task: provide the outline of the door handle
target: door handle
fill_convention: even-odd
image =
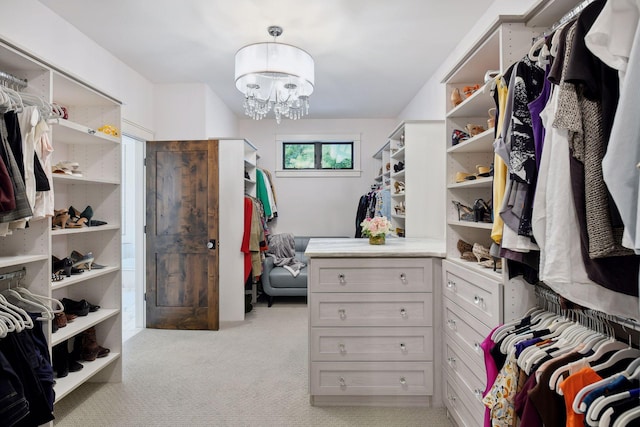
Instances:
[[[210,249],[216,249],[216,239],[211,239],[207,244],[207,248]]]

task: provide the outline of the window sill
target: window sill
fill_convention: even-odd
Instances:
[[[303,178],[307,177],[311,178],[322,177],[361,177],[361,170],[276,170],[274,174],[278,177],[289,178]]]

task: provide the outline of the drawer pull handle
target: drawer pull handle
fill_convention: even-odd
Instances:
[[[346,388],[346,382],[344,377],[339,377],[339,384],[340,388]]]
[[[346,318],[346,310],[344,309],[339,309],[338,311],[340,319],[343,320],[347,319]]]
[[[455,402],[457,400],[456,396],[454,396],[450,395],[449,397],[448,395],[448,400],[452,402]]]
[[[484,305],[484,301],[483,298],[478,296],[474,296],[474,303],[477,305]]]
[[[406,378],[404,377],[400,377],[400,384],[403,386],[407,385],[406,384]]]
[[[338,345],[340,353],[342,354],[346,354],[346,348],[344,344],[342,343],[341,343]]]
[[[346,284],[345,275],[343,273],[339,273],[341,274],[338,274],[338,277],[340,284]]]
[[[405,283],[406,285],[407,280],[406,275],[405,273],[401,273],[400,276],[400,281],[401,279],[402,283]]]
[[[405,318],[407,317],[407,313],[405,308],[401,308],[400,311],[400,313],[401,317]]]
[[[405,344],[404,343],[400,343],[400,349],[402,353],[408,352],[407,351],[407,349]]]
[[[447,360],[449,364],[449,365],[453,366],[456,362],[456,358],[452,357],[448,357]]]
[[[454,291],[456,290],[456,283],[454,281],[450,280],[448,280],[447,283],[447,288],[448,288]]]
[[[449,319],[447,320],[448,326],[452,329],[456,329],[456,321],[451,319]]]
[[[476,342],[474,344],[474,348],[476,352],[480,352],[481,348],[480,344]]]
[[[89,128],[88,127],[87,132],[88,134],[92,135],[96,134],[96,130]]]

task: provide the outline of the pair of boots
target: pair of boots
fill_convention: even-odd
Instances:
[[[97,344],[95,327],[91,327],[75,337],[73,353],[72,353],[76,360],[92,361],[98,358],[105,357],[110,353],[110,349],[105,348]]]
[[[57,378],[62,378],[67,376],[69,372],[76,372],[83,369],[83,365],[77,362],[68,351],[68,341],[65,341],[52,347],[52,366],[56,374]]]

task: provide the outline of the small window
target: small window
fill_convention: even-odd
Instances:
[[[317,141],[313,142],[283,142],[283,170],[316,169],[322,170],[331,169],[340,169],[353,170],[353,157],[354,151],[353,142],[349,141],[339,142],[328,142]]]
[[[285,135],[276,135],[276,176],[290,178],[315,177],[361,177],[360,148],[361,138],[359,134],[326,134],[304,135],[289,134]]]

